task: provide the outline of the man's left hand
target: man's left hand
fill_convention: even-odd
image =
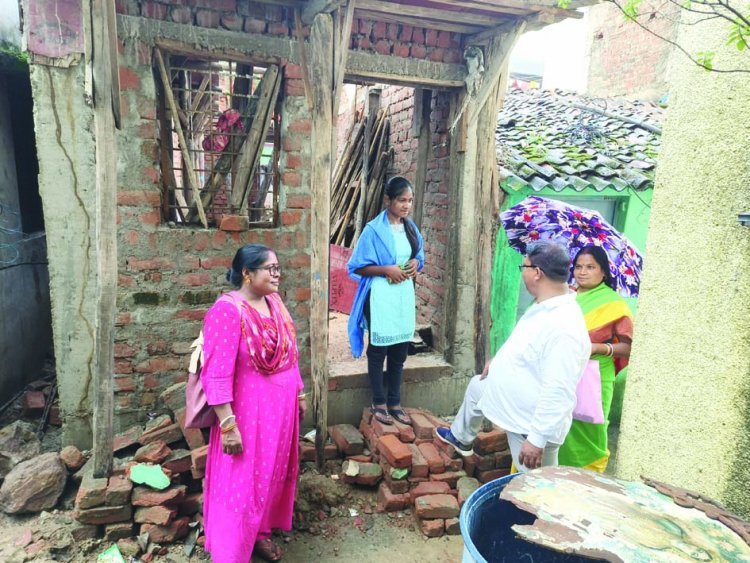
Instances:
[[[527,439],[522,445],[519,455],[519,463],[529,469],[534,469],[541,467],[544,448],[535,447]]]

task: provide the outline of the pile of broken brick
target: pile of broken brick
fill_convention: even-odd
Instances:
[[[107,478],[93,478],[92,459],[81,471],[81,483],[75,502],[75,517],[82,524],[101,526],[106,540],[116,542],[124,557],[140,555],[141,560],[148,561],[165,549],[164,545],[186,537],[190,533],[200,546],[203,538],[198,537],[202,523],[202,487],[208,446],[201,430],[184,428],[185,407],[185,384],[178,384],[167,389],[160,396],[162,404],[171,412],[151,419],[143,426],[135,426],[115,436],[113,446],[115,456],[112,474]],[[144,464],[152,468],[159,467],[168,480],[164,488],[153,488],[146,483],[138,484],[133,482],[131,473],[134,467]]]
[[[373,418],[369,409],[365,409],[358,429],[348,423],[330,427],[331,443],[325,446],[324,457],[328,459],[344,456],[340,479],[349,484],[378,488],[378,510],[388,512],[411,509],[423,534],[429,537],[460,533],[458,518],[461,507],[470,494],[482,484],[509,474],[512,460],[505,432],[496,429],[480,433],[474,443],[474,454],[468,457],[460,457],[454,449],[438,439],[435,434],[435,427],[447,426],[446,422],[424,410],[406,409],[412,420],[411,426],[394,421],[393,425],[386,425]],[[312,461],[316,460],[315,445],[302,441],[300,448],[301,461]]]

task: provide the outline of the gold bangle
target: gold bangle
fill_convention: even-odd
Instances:
[[[307,398],[307,393],[300,393],[297,398],[300,400],[303,400]]]
[[[221,428],[221,432],[222,434],[226,434],[237,428],[237,423],[233,422],[225,428]]]

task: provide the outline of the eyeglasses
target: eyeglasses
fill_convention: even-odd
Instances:
[[[261,270],[265,270],[269,272],[269,274],[274,275],[279,275],[282,273],[282,269],[280,265],[276,264],[273,264],[268,266],[257,268],[257,269]]]
[[[539,266],[522,264],[517,267],[520,269],[518,270],[522,272],[524,268],[539,268],[537,267]]]

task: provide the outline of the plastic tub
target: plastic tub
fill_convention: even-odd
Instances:
[[[535,516],[518,508],[508,501],[499,499],[500,493],[507,483],[520,474],[516,473],[487,483],[475,491],[465,502],[460,513],[460,526],[464,543],[462,563],[509,563],[513,562],[534,563],[591,563],[598,560],[572,555],[562,554],[517,538],[510,526],[517,524],[525,525],[534,523]]]

